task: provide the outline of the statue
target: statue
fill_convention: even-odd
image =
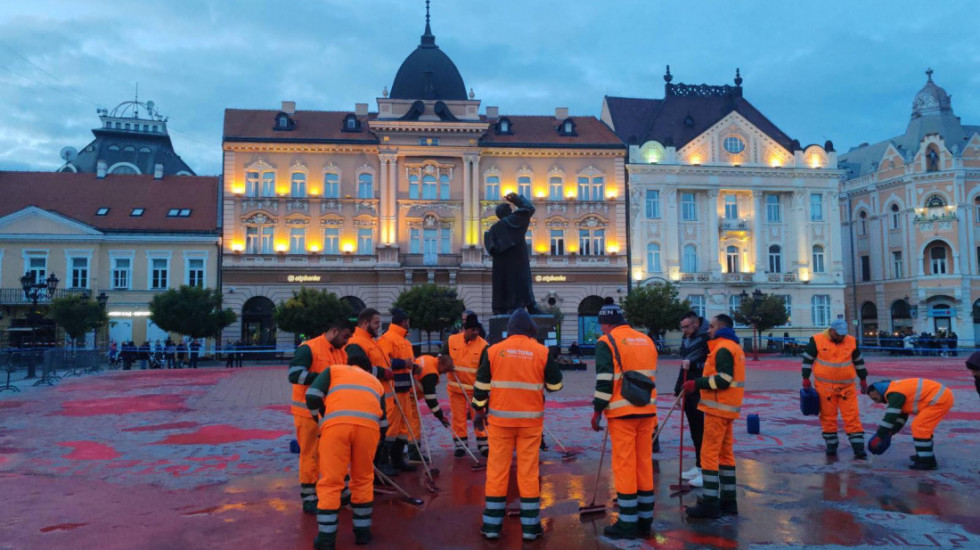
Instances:
[[[515,193],[509,193],[504,199],[517,207],[512,211],[511,204],[504,203],[497,206],[496,213],[498,219],[484,235],[485,248],[492,257],[492,314],[508,315],[516,309],[526,308],[529,313],[535,314],[540,313],[533,294],[529,255],[525,236],[535,209],[529,200]]]

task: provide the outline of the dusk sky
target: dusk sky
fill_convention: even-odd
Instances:
[[[745,97],[789,135],[804,144],[833,140],[838,151],[904,133],[915,93],[923,86],[927,67],[935,69],[934,80],[951,94],[954,112],[967,124],[980,124],[980,1],[806,2],[746,1],[691,2],[551,0],[434,0],[431,25],[439,46],[451,57],[483,106],[499,106],[502,114],[552,114],[557,106],[569,106],[572,115],[599,116],[603,95],[663,98],[663,70],[668,63],[677,83],[731,84],[737,66],[741,69]],[[177,152],[200,175],[220,172],[223,111],[227,108],[278,108],[282,100],[294,100],[300,110],[353,110],[355,102],[368,102],[372,109],[406,56],[416,48],[424,26],[423,0],[238,0],[65,1],[35,0],[0,5],[0,170],[53,170],[60,166],[59,150],[66,145],[81,149],[93,138],[90,130],[98,125],[96,107],[110,108],[133,97],[137,81],[141,100],[152,99],[166,117]]]

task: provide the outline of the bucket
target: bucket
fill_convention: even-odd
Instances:
[[[751,414],[747,416],[747,430],[749,434],[760,434],[760,419],[758,414]]]

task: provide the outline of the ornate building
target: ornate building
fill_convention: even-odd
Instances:
[[[391,87],[378,98],[376,113],[362,102],[351,111],[297,110],[293,102],[283,102],[280,110],[226,110],[224,128],[223,268],[226,303],[241,314],[240,322],[226,330],[225,337],[252,343],[292,348],[295,339],[275,330],[272,308],[301,286],[327,289],[358,308],[374,307],[386,313],[399,293],[414,284],[432,282],[456,287],[466,306],[485,316],[490,313],[490,262],[482,244],[482,233],[495,221],[494,208],[511,190],[532,199],[537,209],[528,235],[535,293],[541,305],[554,304],[564,313],[563,340],[593,341],[596,335],[595,317],[604,297],[626,290],[624,179],[625,145],[597,118],[572,116],[562,107],[549,116],[505,116],[495,106],[485,108],[466,87],[454,63],[436,44],[427,17],[420,45],[403,61]]]
[[[742,292],[760,291],[785,298],[791,323],[773,330],[802,336],[824,327],[844,313],[839,214],[835,205],[840,174],[832,144],[802,146],[787,136],[743,97],[742,79],[737,71],[733,86],[675,84],[668,66],[664,99],[605,98],[601,117],[629,146],[628,175],[631,211],[631,274],[636,285],[651,281],[672,281],[700,314],[707,316],[731,311],[740,304]]]
[[[841,155],[840,166],[847,171],[839,204],[844,225],[844,245],[847,267],[849,315],[856,318],[866,339],[873,339],[876,333],[928,332],[939,335],[955,331],[962,345],[974,345],[978,337],[977,328],[980,318],[980,212],[980,126],[966,126],[954,115],[949,95],[933,81],[931,68],[925,86],[914,96],[911,117],[904,134],[873,144],[865,143]]]

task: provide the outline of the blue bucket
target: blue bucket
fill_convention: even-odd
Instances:
[[[800,407],[801,411],[804,416],[814,416],[819,415],[820,409],[820,401],[818,393],[813,389],[800,388]]]
[[[760,434],[760,419],[758,414],[751,414],[747,416],[747,430],[749,434]]]

